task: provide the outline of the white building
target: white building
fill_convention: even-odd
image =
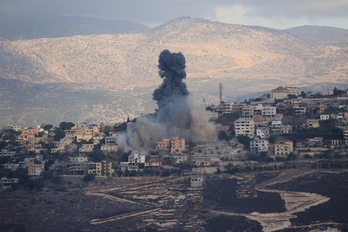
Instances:
[[[145,155],[133,154],[131,155],[129,155],[128,158],[128,162],[131,163],[145,163]]]
[[[275,99],[281,99],[288,98],[289,95],[301,96],[301,92],[299,88],[295,87],[290,87],[288,86],[284,87],[280,86],[275,89],[272,90],[272,98]]]

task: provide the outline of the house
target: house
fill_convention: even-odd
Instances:
[[[320,127],[319,122],[319,120],[317,119],[307,119],[306,123],[305,123],[300,126],[301,130],[303,128],[316,128]]]
[[[221,163],[221,160],[218,158],[206,156],[206,157],[199,156],[195,156],[193,157],[192,158],[191,162],[193,165],[202,166],[210,166],[212,165]]]
[[[12,185],[18,183],[19,183],[19,178],[12,178],[2,177],[0,180],[0,185],[3,190],[6,189],[11,188]]]
[[[269,146],[269,141],[266,139],[255,139],[251,141],[250,142],[250,150],[258,153],[263,152],[268,152]]]
[[[203,186],[204,179],[203,175],[191,175],[190,182],[191,182],[191,186],[192,188],[201,187]]]
[[[305,115],[307,108],[302,106],[295,106],[293,107],[294,111],[294,114],[297,115]]]
[[[132,154],[128,156],[128,162],[131,163],[145,163],[145,155],[133,154]]]
[[[20,164],[12,163],[6,163],[8,164],[3,164],[3,167],[7,169],[13,170],[14,171],[18,168]]]
[[[171,139],[169,138],[165,138],[160,142],[156,142],[155,149],[156,150],[164,150],[169,151],[170,147],[170,145]]]
[[[7,130],[21,131],[21,127],[17,125],[14,123],[10,123],[9,125],[8,123]]]
[[[174,155],[169,157],[175,162],[173,163],[179,164],[177,163],[182,163],[187,161],[189,157],[189,155],[177,154],[179,155]]]
[[[323,115],[325,114],[321,114],[320,117],[320,121],[329,120],[331,116],[332,115],[327,114]]]
[[[275,156],[278,156],[285,157],[291,153],[293,152],[293,142],[290,140],[280,140],[274,144],[274,150]]]
[[[93,152],[94,146],[94,144],[82,144],[82,146],[79,150],[80,153],[88,153]]]
[[[145,162],[144,167],[144,169],[159,169],[161,167],[162,163],[160,162]]]
[[[102,145],[101,147],[101,151],[106,152],[110,152],[112,151],[117,152],[118,150],[118,146],[114,145]]]
[[[125,171],[127,170],[131,171],[133,170],[138,171],[139,169],[139,164],[137,163],[124,162],[120,162],[121,170],[121,171]]]
[[[229,126],[218,124],[215,125],[217,131],[221,131],[228,132],[230,128],[230,126]]]
[[[290,87],[288,86],[284,87],[280,86],[275,89],[272,90],[272,98],[275,99],[281,99],[288,98],[289,95],[301,96],[301,92],[299,88],[295,87]]]
[[[313,137],[315,138],[308,139],[308,147],[323,147],[324,143],[323,142],[323,138],[321,137]]]

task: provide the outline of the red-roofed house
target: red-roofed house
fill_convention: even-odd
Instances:
[[[301,95],[301,92],[299,88],[295,87],[290,87],[288,86],[284,87],[280,86],[275,89],[272,90],[272,98],[275,99],[282,99],[287,98],[290,94],[298,96]]]

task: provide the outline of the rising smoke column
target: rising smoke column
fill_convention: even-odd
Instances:
[[[162,85],[158,89],[154,90],[153,96],[153,100],[157,101],[159,108],[160,109],[166,106],[170,102],[180,97],[189,95],[186,85],[182,80],[186,78],[185,65],[186,61],[184,56],[180,53],[171,53],[168,49],[161,52],[159,59],[159,63],[158,67],[160,71],[159,72],[160,77],[164,79]]]
[[[210,141],[216,139],[216,130],[214,125],[209,122],[210,115],[199,105],[191,97],[183,80],[186,78],[185,65],[186,61],[184,56],[180,53],[172,53],[168,50],[165,50],[160,53],[158,66],[160,78],[163,78],[163,82],[153,93],[153,100],[157,101],[158,109],[157,117],[151,118],[139,118],[133,123],[131,122],[127,124],[127,132],[118,136],[117,141],[119,147],[124,151],[132,151],[145,154],[154,147],[155,143],[161,141],[163,138],[177,136],[182,137],[189,141],[195,142]]]

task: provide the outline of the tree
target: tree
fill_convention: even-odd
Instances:
[[[226,132],[224,131],[220,131],[218,137],[219,140],[222,140],[229,141],[229,138]]]
[[[93,174],[86,174],[83,179],[85,182],[89,182],[95,179],[95,175]]]
[[[71,122],[64,122],[66,121],[62,122],[59,124],[59,128],[63,130],[70,130],[73,126],[74,128],[75,124]]]
[[[104,153],[100,150],[95,149],[94,151],[89,154],[89,155],[95,163],[96,162],[100,162],[106,158],[104,157],[106,157]]]
[[[65,137],[65,131],[63,129],[59,128],[57,128],[54,133],[55,133],[54,138],[55,141],[59,141],[61,139]]]
[[[53,128],[53,125],[52,124],[48,124],[43,127],[44,130],[49,130]]]
[[[303,91],[302,90],[300,95],[303,99],[304,98],[306,97],[306,93]]]
[[[250,144],[251,138],[247,136],[243,135],[238,135],[237,138],[238,141],[243,144],[245,148],[249,149],[250,148]]]
[[[296,159],[297,155],[295,155],[295,154],[291,152],[289,155],[288,153],[287,160],[292,160]]]

